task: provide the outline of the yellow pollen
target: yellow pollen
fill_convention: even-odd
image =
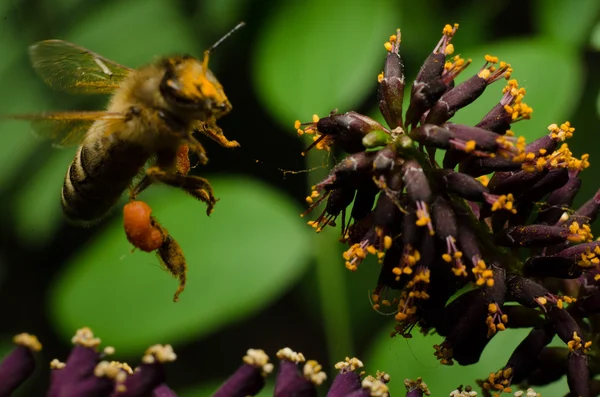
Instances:
[[[472,140],[470,140],[465,143],[465,152],[468,153],[469,153],[475,150],[476,146],[476,141]]]
[[[499,61],[498,57],[493,56],[486,54],[484,57],[485,61],[493,64],[500,62]]]
[[[386,250],[390,248],[391,248],[392,244],[392,238],[389,236],[385,236],[384,239],[384,247]]]
[[[380,84],[381,82],[384,78],[384,72],[382,72],[378,74],[377,79]]]
[[[444,50],[445,55],[450,55],[454,53],[454,46],[452,44],[448,44],[446,47],[445,52]]]
[[[392,49],[392,44],[389,42],[385,42],[384,45],[385,48],[389,53]]]

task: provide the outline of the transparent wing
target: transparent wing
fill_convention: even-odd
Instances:
[[[33,67],[40,77],[50,86],[55,89],[77,94],[109,94],[119,87],[120,82],[134,70],[109,60],[87,49],[62,40],[45,40],[37,43],[29,47],[29,54]]]
[[[121,122],[126,119],[124,114],[116,112],[94,111],[88,112],[61,112],[41,114],[25,115],[11,115],[6,118],[30,121],[35,134],[39,136],[53,141],[54,146],[62,147],[79,144],[93,123],[98,120],[107,123],[105,130],[107,135],[117,130],[113,128],[109,128],[111,124]]]

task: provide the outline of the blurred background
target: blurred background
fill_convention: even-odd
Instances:
[[[432,346],[442,340],[437,336],[390,339],[394,318],[372,311],[368,293],[376,284],[379,264],[369,259],[355,274],[344,270],[338,227],[316,235],[305,221],[316,218],[320,209],[301,219],[311,184],[321,178],[339,154],[319,152],[300,155],[311,139],[296,136],[294,120],[310,121],[313,114],[325,115],[333,109],[358,111],[380,120],[376,99],[377,74],[382,70],[385,55],[383,44],[398,26],[402,31],[401,51],[409,84],[440,37],[443,24],[458,22],[461,26],[453,42],[457,53],[475,62],[458,80],[475,74],[487,52],[513,64],[515,77],[528,91],[525,101],[534,109],[532,120],[518,123],[513,130],[531,140],[545,133],[547,125],[570,120],[577,130],[570,144],[575,154],[590,153],[592,166],[582,174],[583,186],[577,206],[598,190],[599,163],[600,61],[600,2],[593,0],[488,1],[462,0],[449,1],[245,0],[2,0],[0,8],[0,114],[103,109],[107,97],[77,97],[52,91],[32,72],[26,48],[36,41],[53,38],[71,41],[127,66],[137,67],[165,55],[187,53],[197,56],[242,19],[248,25],[223,43],[213,54],[209,63],[233,104],[233,111],[219,122],[227,137],[241,143],[240,149],[225,149],[204,138],[210,163],[192,171],[210,179],[220,200],[210,218],[206,216],[204,205],[176,190],[155,185],[139,198],[152,205],[155,215],[184,248],[189,268],[187,288],[176,305],[171,299],[178,283],[159,267],[155,255],[132,251],[122,229],[121,204],[99,225],[85,229],[68,226],[60,211],[60,191],[64,175],[76,148],[57,149],[33,136],[27,123],[2,120],[0,128],[0,358],[11,346],[11,336],[22,331],[36,334],[44,346],[36,375],[19,391],[21,396],[43,395],[49,377],[46,364],[54,358],[66,359],[74,330],[89,325],[105,345],[116,346],[116,359],[136,363],[149,344],[172,343],[179,359],[168,367],[169,385],[183,396],[208,396],[238,366],[247,348],[264,348],[273,359],[278,349],[287,346],[321,362],[333,379],[334,363],[355,354],[365,362],[368,374],[382,369],[392,375],[392,395],[402,395],[404,378],[422,376],[434,395],[446,395],[460,384],[469,384],[502,367],[527,330],[507,330],[492,340],[479,363],[468,367],[443,367],[434,359]],[[490,87],[477,103],[455,117],[456,122],[476,123],[501,97],[502,82]],[[565,380],[542,390],[551,396],[564,394],[567,389]]]

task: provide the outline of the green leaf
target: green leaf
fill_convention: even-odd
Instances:
[[[184,53],[189,53],[201,57],[203,48],[197,44],[196,38],[187,27],[183,16],[179,14],[171,1],[167,0],[131,0],[108,2],[94,7],[94,12],[90,12],[73,30],[67,33],[65,39],[85,47],[121,64],[131,67],[137,67],[153,61],[156,57]]]
[[[12,67],[5,72],[0,80],[0,84],[3,88],[4,95],[0,96],[0,109],[3,116],[8,114],[40,112],[45,106],[42,93],[35,77],[31,71],[20,67],[14,67],[18,64],[15,62]],[[41,141],[34,137],[30,126],[27,122],[4,119],[0,119],[0,156],[3,160],[0,170],[0,192],[10,188],[7,183],[19,169],[21,164]],[[51,150],[49,144],[47,150]]]
[[[174,189],[153,187],[155,193],[148,202],[153,208],[153,213],[180,244],[186,256],[189,271],[186,289],[177,304],[171,301],[178,283],[159,267],[157,257],[141,252],[130,253],[131,247],[125,237],[120,219],[110,224],[86,249],[75,256],[54,283],[50,303],[54,325],[67,340],[77,327],[90,326],[104,342],[114,346],[123,354],[137,354],[150,344],[165,343],[180,345],[186,341],[195,340],[226,325],[250,316],[274,300],[301,276],[309,262],[310,251],[307,247],[310,230],[298,215],[302,211],[280,193],[252,178],[210,178],[220,200],[211,216],[206,218],[204,205]]]
[[[590,37],[590,44],[592,48],[596,51],[600,51],[600,22],[599,22],[594,25]]]
[[[295,119],[309,120],[314,112],[324,116],[336,107],[342,112],[351,110],[374,92],[377,86],[377,74],[382,70],[385,59],[384,41],[395,31],[398,20],[397,8],[391,1],[381,0],[366,2],[348,2],[341,0],[333,0],[325,3],[318,0],[281,2],[279,8],[264,24],[262,33],[257,40],[254,61],[254,84],[260,98],[283,125],[290,126],[289,130],[295,134],[292,124]]]
[[[212,397],[219,388],[225,380],[219,382],[214,381],[188,388],[177,395],[180,397]],[[269,397],[273,396],[274,388],[274,382],[267,381],[265,386],[255,397]],[[269,375],[273,377],[273,374]]]
[[[498,333],[490,342],[484,351],[479,362],[468,366],[461,366],[456,363],[452,366],[446,366],[440,365],[433,355],[434,350],[432,345],[442,343],[442,338],[437,335],[425,336],[417,332],[413,332],[413,339],[390,338],[389,333],[394,328],[391,324],[375,337],[364,358],[367,373],[373,373],[377,370],[382,370],[390,374],[392,380],[389,385],[391,389],[391,395],[403,395],[405,390],[402,380],[407,378],[412,379],[422,377],[424,381],[428,385],[432,395],[437,396],[447,395],[459,385],[472,385],[476,391],[480,391],[474,380],[485,378],[491,372],[501,369],[505,364],[516,347],[527,335],[530,330],[522,329],[511,329]],[[544,387],[535,387],[536,392],[550,396],[558,396],[565,395],[567,391],[566,380],[561,381]],[[565,346],[556,338],[549,346]]]
[[[20,239],[26,240],[29,245],[41,243],[49,238],[59,224],[62,216],[62,211],[60,202],[62,184],[68,167],[74,156],[74,150],[54,150],[52,155],[44,164],[40,164],[40,168],[23,187],[16,202],[17,230]]]
[[[466,49],[461,56],[473,58],[473,63],[461,76],[463,80],[473,75],[483,63],[483,55],[492,54],[511,64],[514,69],[512,77],[517,79],[520,86],[527,90],[524,100],[534,111],[531,119],[517,123],[512,127],[517,135],[524,135],[528,142],[548,133],[547,126],[553,123],[560,124],[573,114],[582,91],[582,66],[575,50],[567,45],[563,45],[547,40],[539,39],[506,41],[480,48]],[[487,87],[483,95],[470,105],[457,113],[452,122],[474,125],[500,100],[505,81],[501,80]]]
[[[579,47],[583,46],[587,41],[589,32],[593,25],[597,22],[600,15],[600,3],[596,0],[563,1],[561,0],[538,0],[536,3],[536,9],[540,11],[532,13],[537,17],[538,29],[546,35],[554,42],[560,41],[568,45]]]

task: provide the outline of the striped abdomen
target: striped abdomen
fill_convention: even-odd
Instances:
[[[108,137],[81,144],[66,174],[62,191],[62,207],[67,217],[74,221],[80,221],[87,222],[95,220],[106,214],[130,185],[132,180],[140,171],[150,156],[143,148],[125,141],[117,141]]]

